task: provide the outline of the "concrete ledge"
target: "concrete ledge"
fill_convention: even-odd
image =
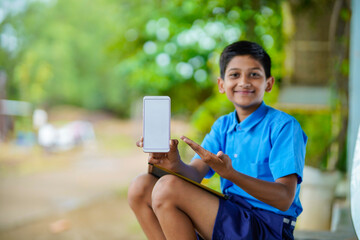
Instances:
[[[354,232],[348,231],[350,232],[339,232],[321,231],[317,232],[313,231],[295,231],[294,236],[295,236],[295,240],[357,240],[357,238]]]

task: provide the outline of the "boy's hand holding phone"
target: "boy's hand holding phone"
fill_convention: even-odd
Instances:
[[[180,163],[181,165],[181,160],[179,152],[177,147],[179,142],[175,139],[171,139],[170,142],[170,151],[166,153],[149,153],[148,161],[149,163],[158,165],[165,168],[176,172],[178,170]],[[143,137],[141,137],[141,139],[135,144],[142,149],[143,145]]]

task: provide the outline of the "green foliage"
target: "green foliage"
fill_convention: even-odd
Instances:
[[[219,1],[197,0],[149,1],[141,0],[133,1],[97,0],[91,1],[81,0],[75,1],[64,0],[47,2],[29,1],[24,10],[13,14],[8,14],[0,24],[0,34],[9,26],[14,30],[19,43],[16,50],[7,50],[4,46],[0,45],[0,68],[5,70],[9,79],[7,89],[9,98],[29,101],[37,105],[73,104],[92,109],[103,108],[127,117],[130,113],[133,102],[145,95],[168,95],[173,98],[173,113],[188,116],[211,97],[210,102],[217,98],[212,97],[218,73],[218,63],[219,53],[227,44],[240,39],[254,40],[263,45],[273,57],[274,66],[273,73],[276,77],[282,76],[282,46],[280,1]]]
[[[332,141],[332,117],[331,112],[326,110],[320,111],[308,111],[295,110],[288,112],[298,120],[308,138],[306,153],[306,157],[305,161],[306,165],[318,168],[325,169],[327,168],[328,159],[330,151],[328,147]]]
[[[228,100],[224,94],[218,94],[214,89],[214,95],[205,101],[197,110],[192,116],[192,124],[196,130],[195,136],[192,137],[201,143],[201,141],[205,134],[209,132],[214,121],[220,116],[228,113],[233,110],[233,103]]]
[[[37,2],[29,3],[25,11],[15,15],[8,15],[1,25],[10,25],[17,30],[18,39],[22,42],[12,59],[9,53],[9,58],[15,65],[4,70],[15,73],[9,76],[9,88],[15,89],[16,93],[10,91],[10,97],[32,102],[36,105],[73,104],[92,109],[105,108],[112,103],[113,96],[106,91],[117,87],[108,75],[114,72],[113,69],[118,59],[106,54],[106,47],[117,37],[113,34],[119,19],[114,18],[121,12],[112,2],[92,1],[92,5],[86,1],[57,1],[53,6]],[[129,108],[120,97],[117,107],[112,110],[116,112],[124,112]],[[118,78],[117,85],[121,86],[125,79]],[[120,90],[126,93],[126,87]]]

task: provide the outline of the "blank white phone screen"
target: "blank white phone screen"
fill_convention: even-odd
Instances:
[[[170,97],[164,96],[146,96],[143,100],[143,135],[144,139],[143,152],[169,152],[170,148],[169,144],[170,136],[171,105]]]

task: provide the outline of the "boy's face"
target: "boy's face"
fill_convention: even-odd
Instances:
[[[226,93],[227,97],[234,105],[237,110],[247,110],[251,112],[256,110],[258,106],[262,103],[265,91],[270,92],[274,83],[274,78],[270,76],[267,80],[263,66],[259,62],[248,55],[243,56],[236,56],[229,62],[225,71],[224,79],[218,78],[218,85],[220,93]]]

